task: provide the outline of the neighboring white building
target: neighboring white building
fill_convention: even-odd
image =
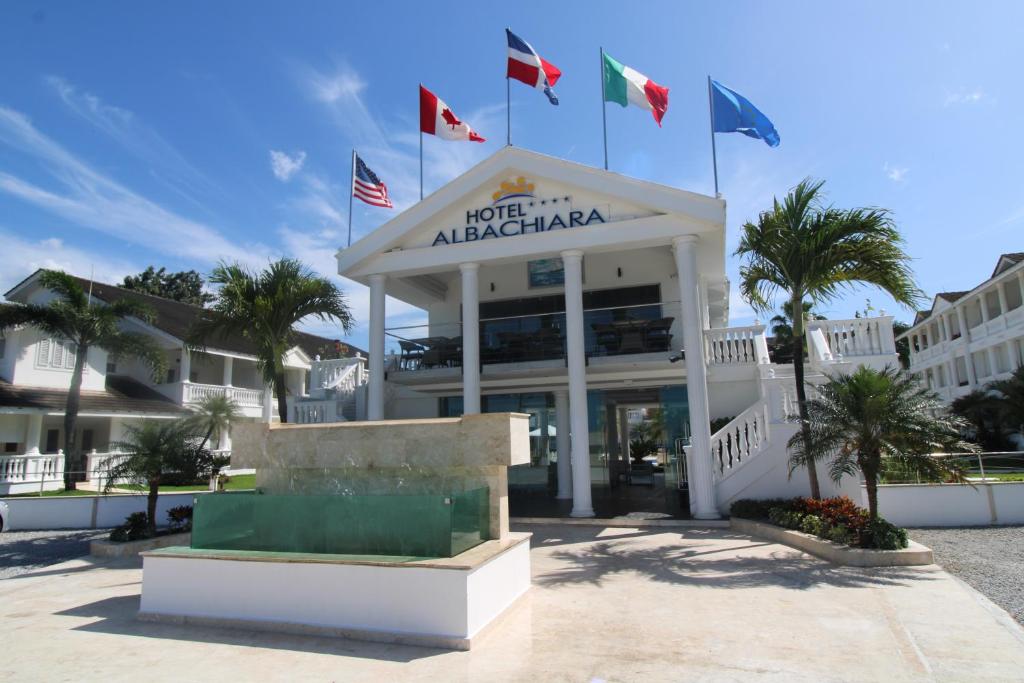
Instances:
[[[795,388],[791,366],[775,366],[769,360],[764,325],[729,327],[729,283],[726,277],[725,201],[510,147],[506,147],[338,254],[338,273],[370,286],[370,377],[360,415],[373,420],[510,411],[530,413],[532,464],[509,470],[513,503],[528,498],[555,509],[577,516],[593,516],[595,506],[613,510],[621,501],[658,503],[671,515],[687,504],[695,517],[716,517],[736,498],[806,494],[806,475],[789,478],[785,443],[791,434]],[[810,323],[809,381],[865,363],[878,367],[897,364],[890,317]],[[636,477],[628,455],[629,415],[656,406],[665,417],[669,459],[655,476]],[[425,326],[385,329],[386,295],[426,310]],[[727,426],[711,435],[709,421],[733,416]],[[846,482],[846,492],[857,497],[856,482]],[[835,491],[822,475],[823,490]]]
[[[899,336],[908,340],[910,348],[910,371],[918,376],[947,403],[980,388],[991,381],[1006,378],[1016,369],[1024,365],[1024,253],[1008,253],[1000,256],[991,277],[969,291],[945,292],[936,295],[930,310],[918,313],[912,327]]]
[[[201,308],[109,285],[79,281],[99,306],[126,297],[143,301],[156,313],[152,325],[133,319],[124,322],[125,327],[152,336],[166,353],[166,374],[155,379],[148,368],[135,358],[112,358],[101,348],[91,348],[83,378],[77,440],[88,457],[87,469],[90,474],[105,468],[105,461],[111,457],[109,445],[123,438],[125,426],[146,419],[171,419],[187,414],[209,395],[229,395],[245,420],[276,419],[278,407],[271,388],[264,388],[251,344],[241,335],[230,337],[199,353],[188,353],[184,338]],[[0,494],[38,489],[43,476],[48,480],[47,489],[61,486],[64,408],[76,351],[71,343],[44,335],[37,328],[25,327],[6,330],[0,344]],[[292,421],[307,422],[343,420],[345,411],[354,417],[354,389],[365,377],[365,355],[346,345],[344,349],[357,357],[320,361],[318,355],[324,348],[336,354],[337,341],[300,332],[297,345],[286,354],[286,377]],[[39,270],[6,293],[9,305],[49,303],[55,295],[38,284]],[[218,448],[230,451],[230,434],[224,434]]]

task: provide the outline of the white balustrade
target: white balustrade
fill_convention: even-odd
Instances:
[[[844,320],[834,320],[812,321],[808,323],[808,333],[819,331],[823,335],[833,359],[866,356],[891,354],[896,352],[891,315],[872,318],[859,318]]]
[[[220,396],[226,396],[239,406],[243,407],[258,408],[262,407],[264,391],[260,389],[254,389],[193,383],[184,383],[184,403],[198,403],[211,397]]]
[[[704,331],[705,358],[708,366],[768,363],[767,348],[764,325],[709,329]]]
[[[294,403],[292,407],[292,422],[296,424],[317,424],[343,421],[339,411],[339,401],[331,399],[332,400],[306,400]]]
[[[56,454],[42,454],[6,455],[0,456],[0,484],[10,484],[45,481],[63,481],[64,457],[62,450]]]
[[[761,399],[737,416],[711,437],[711,452],[713,469],[716,477],[720,479],[730,474],[736,469],[756,456],[763,450],[769,438],[769,410],[768,401]]]

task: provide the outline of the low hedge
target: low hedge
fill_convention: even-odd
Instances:
[[[775,525],[808,533],[822,538],[854,547],[887,550],[905,549],[908,544],[907,532],[883,519],[871,520],[867,511],[859,507],[847,497],[828,498],[819,500],[799,497],[790,499],[740,500],[733,503],[730,509],[731,515],[749,519],[766,520]]]

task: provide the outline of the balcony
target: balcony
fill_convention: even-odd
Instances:
[[[264,390],[187,382],[181,383],[182,393],[182,404],[187,405],[197,404],[208,398],[218,396],[228,396],[239,408],[253,408],[262,409],[264,400]]]
[[[666,311],[676,311],[679,303],[664,303],[584,310],[584,345],[587,358],[595,358],[669,352],[673,347],[675,317],[665,315]],[[564,312],[537,315],[493,318],[480,320],[480,353],[482,365],[517,364],[565,359],[565,338],[566,322]],[[462,367],[462,323],[450,323],[388,329],[387,333],[394,344],[390,371],[414,371]]]

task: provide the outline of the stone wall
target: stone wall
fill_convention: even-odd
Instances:
[[[490,537],[503,541],[508,535],[507,467],[529,462],[529,417],[521,413],[489,413],[461,417],[301,425],[254,423],[239,424],[233,427],[232,468],[256,468],[256,486],[270,494],[446,494],[488,486],[490,498]]]

